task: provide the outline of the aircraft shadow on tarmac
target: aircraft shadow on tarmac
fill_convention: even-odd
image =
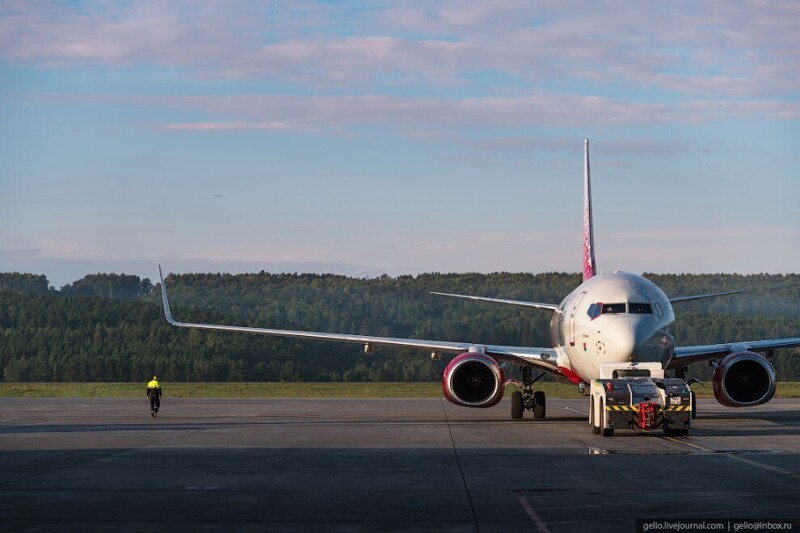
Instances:
[[[578,416],[554,417],[543,420],[532,420],[512,421],[505,419],[458,419],[445,421],[437,420],[374,420],[370,419],[348,420],[327,420],[315,418],[305,419],[301,416],[293,416],[283,420],[270,417],[266,420],[252,419],[224,422],[190,423],[176,423],[165,420],[166,416],[162,416],[159,420],[153,421],[149,417],[141,423],[46,424],[27,425],[23,424],[0,427],[0,435],[28,433],[32,434],[90,432],[116,432],[139,431],[143,432],[162,431],[197,431],[244,427],[273,426],[307,426],[311,425],[324,426],[397,426],[408,425],[412,426],[471,425],[487,426],[494,425],[526,425],[565,422],[586,422],[586,418]]]
[[[322,447],[215,447],[181,446],[178,441],[174,445],[86,449],[0,451],[1,508],[8,510],[5,527],[20,529],[43,524],[56,529],[108,529],[113,523],[122,529],[143,529],[143,517],[157,516],[157,525],[175,530],[188,530],[210,525],[232,529],[281,529],[295,531],[314,529],[330,530],[332,523],[353,530],[420,530],[432,527],[445,530],[532,530],[531,516],[525,510],[536,508],[536,519],[554,531],[631,531],[636,517],[690,516],[695,517],[739,516],[744,500],[753,516],[792,516],[797,510],[795,481],[783,475],[753,475],[753,470],[718,454],[662,456],[632,455],[589,455],[576,444],[568,454],[543,448],[474,447]],[[668,487],[680,482],[685,489],[664,491],[655,498],[638,497],[653,487],[652,477],[638,474],[644,469],[660,467],[659,481]],[[543,468],[558,474],[541,475]],[[603,477],[603,491],[595,485]],[[153,478],[158,480],[157,490],[153,490]],[[598,509],[604,510],[598,522]]]
[[[741,420],[749,419],[752,420],[761,420],[768,421],[780,424],[786,424],[791,425],[796,424],[800,424],[800,410],[764,411],[747,412],[739,410],[740,411],[730,411],[710,413],[703,413],[698,415],[697,420],[724,420],[728,419]]]
[[[364,426],[439,426],[443,425],[458,426],[468,425],[481,427],[514,425],[527,427],[533,430],[539,425],[547,426],[564,423],[576,424],[576,435],[581,435],[580,431],[587,420],[585,416],[554,416],[543,420],[525,419],[518,421],[503,419],[476,419],[421,420],[374,420],[370,419],[330,420],[314,417],[293,416],[283,419],[270,416],[220,422],[192,423],[170,422],[165,416],[158,420],[146,419],[141,423],[99,423],[15,425],[0,427],[0,435],[99,432],[208,431],[246,427],[307,426],[343,427]],[[767,413],[763,411],[763,416],[744,416],[740,413],[702,415],[695,420],[690,436],[751,436],[800,435],[800,410]],[[703,420],[744,420],[742,419],[767,421],[776,424],[772,427],[725,428],[703,429]],[[637,431],[629,434],[641,436]],[[619,436],[628,434],[624,430]]]

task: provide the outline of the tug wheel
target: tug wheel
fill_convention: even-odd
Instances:
[[[601,400],[600,403],[601,420],[602,434],[603,437],[610,437],[614,435],[614,429],[605,427],[607,423],[607,418],[608,414],[605,408],[603,400]]]

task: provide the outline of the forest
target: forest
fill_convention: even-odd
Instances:
[[[359,345],[271,338],[256,335],[190,330],[172,327],[164,320],[159,286],[146,278],[122,274],[92,274],[56,290],[43,275],[0,272],[0,379],[7,382],[117,382],[144,381],[155,372],[164,381],[437,381],[451,356],[433,362],[426,351],[377,347],[374,355],[366,355]],[[177,320],[306,330],[528,346],[549,346],[549,313],[478,302],[468,302],[429,294],[435,291],[488,296],[557,304],[580,283],[580,275],[564,273],[423,274],[415,276],[356,278],[324,274],[261,274],[173,274],[166,278],[172,311]],[[673,332],[679,345],[800,336],[800,275],[645,274],[671,297],[734,290],[742,294],[674,305],[677,319]],[[780,380],[800,380],[800,350],[782,350],[772,360]],[[711,370],[707,365],[694,365],[689,374],[707,380]]]

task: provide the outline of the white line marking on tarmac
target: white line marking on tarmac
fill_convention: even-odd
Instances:
[[[6,419],[0,420],[0,422],[5,422],[10,421],[19,420],[19,418],[10,418]]]
[[[784,475],[798,479],[800,479],[800,474],[779,467],[768,465],[751,460],[732,454],[725,454],[725,456],[733,460],[743,463],[765,470],[771,471],[778,474]],[[714,450],[705,446],[668,436],[664,436],[663,439],[688,446],[708,452],[714,452]]]
[[[519,500],[521,504],[530,518],[531,518],[539,533],[550,533],[550,531],[547,527],[545,523],[535,510],[531,506],[527,499],[523,496],[519,496]]]
[[[586,416],[588,416],[588,414],[587,412],[583,412],[568,406],[566,407],[562,407],[566,410],[579,414]]]

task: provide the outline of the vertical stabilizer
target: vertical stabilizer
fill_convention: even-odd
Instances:
[[[583,282],[591,278],[596,274],[596,266],[594,254],[593,222],[592,213],[591,183],[590,178],[589,151],[589,142],[586,138],[585,143],[584,187],[584,212],[583,259]]]

